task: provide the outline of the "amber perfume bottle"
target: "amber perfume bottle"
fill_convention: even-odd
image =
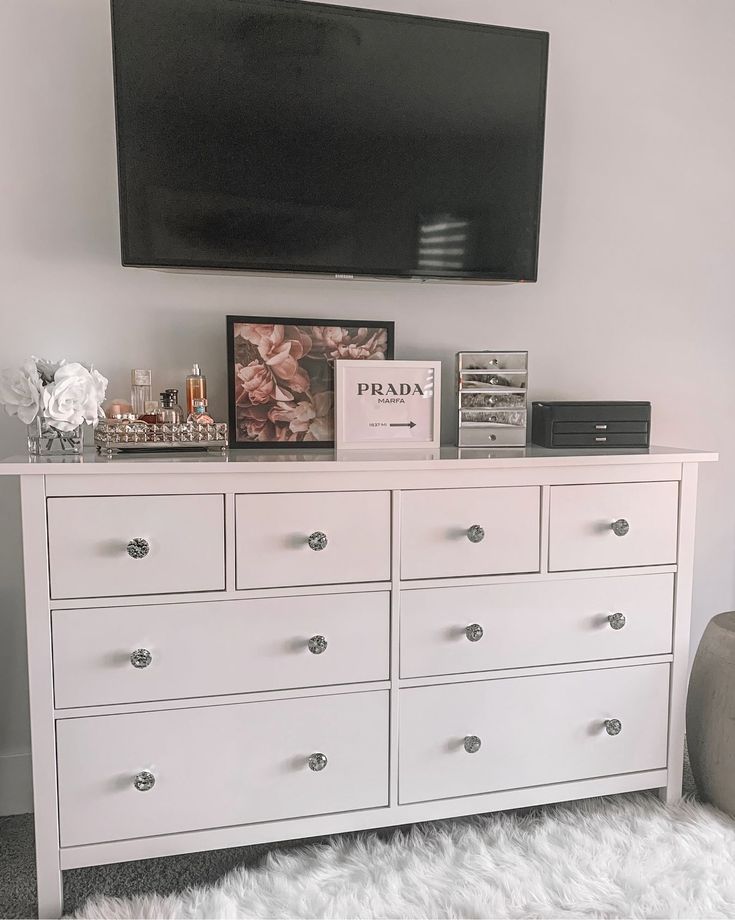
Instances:
[[[201,373],[199,364],[195,363],[190,374],[186,377],[186,403],[187,415],[191,415],[194,411],[194,400],[206,400],[207,396],[207,388],[206,377]]]

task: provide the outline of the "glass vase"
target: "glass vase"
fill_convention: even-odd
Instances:
[[[52,426],[44,419],[39,416],[28,427],[28,452],[30,456],[69,456],[82,454],[83,449],[84,424],[70,431],[62,431]]]

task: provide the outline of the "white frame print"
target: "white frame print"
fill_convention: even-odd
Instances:
[[[336,360],[335,365],[335,445],[337,449],[386,450],[411,448],[434,449],[440,445],[441,362],[400,360],[372,361]]]

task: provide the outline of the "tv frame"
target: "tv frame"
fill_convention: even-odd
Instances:
[[[501,26],[435,17],[374,10],[339,4],[315,2],[315,0],[278,0],[280,5],[307,6],[333,14],[338,14],[404,21],[466,29],[472,31],[488,31],[520,36],[530,36],[542,42],[543,59],[539,87],[540,105],[537,136],[541,139],[538,152],[539,176],[536,204],[538,217],[536,229],[532,269],[528,277],[519,277],[513,273],[445,270],[428,272],[387,269],[367,271],[356,267],[323,265],[311,268],[300,265],[276,265],[266,262],[247,265],[226,261],[215,265],[197,260],[160,260],[153,262],[134,261],[129,257],[125,201],[127,191],[125,177],[125,151],[121,140],[118,98],[121,93],[115,38],[115,5],[126,0],[110,0],[118,190],[121,263],[124,267],[135,267],[165,270],[188,270],[219,273],[243,272],[271,276],[289,275],[327,277],[342,279],[383,279],[425,281],[506,282],[537,282],[540,241],[548,71],[549,33],[545,31]],[[248,0],[227,0],[233,3],[246,3]]]

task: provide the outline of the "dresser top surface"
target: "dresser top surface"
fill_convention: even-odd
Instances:
[[[435,451],[422,449],[404,450],[343,451],[327,450],[231,450],[224,454],[202,453],[120,454],[108,457],[91,452],[75,457],[12,457],[0,461],[0,475],[135,474],[279,472],[297,469],[324,472],[364,472],[394,470],[493,469],[701,462],[717,461],[719,455],[713,452],[663,447],[644,449],[548,449],[534,446],[489,450],[485,448],[460,448],[448,446]]]

